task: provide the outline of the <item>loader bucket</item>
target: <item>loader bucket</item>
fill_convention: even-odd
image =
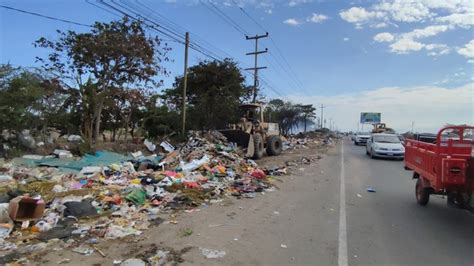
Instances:
[[[236,143],[239,146],[245,149],[247,149],[247,156],[252,158],[254,151],[253,139],[252,135],[240,130],[236,130],[228,129],[226,130],[220,130],[220,131],[227,139],[230,142]]]

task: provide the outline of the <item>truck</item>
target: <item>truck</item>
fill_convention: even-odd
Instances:
[[[263,114],[263,105],[260,103],[250,103],[241,105],[240,108],[243,114],[238,123],[229,125],[228,129],[218,130],[226,137],[228,141],[235,143],[239,146],[247,150],[246,156],[255,159],[259,159],[263,157],[265,150],[267,155],[279,155],[282,150],[282,140],[278,123],[265,122]]]
[[[413,179],[416,179],[415,194],[418,204],[424,206],[428,204],[431,195],[435,194],[442,195],[446,195],[448,204],[473,209],[474,173],[474,152],[473,148],[474,144],[473,137],[474,127],[470,126],[449,126],[441,129],[436,136],[436,140],[428,142],[412,139],[407,139],[405,145],[405,169],[413,171]]]

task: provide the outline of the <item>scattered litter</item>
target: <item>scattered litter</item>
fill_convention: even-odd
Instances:
[[[210,228],[216,227],[227,226],[238,226],[238,224],[211,224],[207,226]]]
[[[287,246],[288,245],[283,244],[279,245],[282,247],[280,248],[285,248],[286,250]]]
[[[61,264],[68,263],[72,260],[71,259],[65,258],[63,259],[62,259],[56,262],[57,264]]]
[[[368,193],[369,192],[375,193],[377,191],[373,188],[370,188],[370,187],[366,189]]]
[[[226,254],[226,252],[224,251],[215,250],[204,248],[200,248],[200,249],[202,253],[206,258],[211,259],[221,258],[225,256]]]
[[[78,247],[77,247],[73,249],[72,250],[72,251],[80,254],[85,255],[87,256],[92,254],[94,251],[95,250],[89,247],[84,246],[80,246]]]
[[[71,152],[67,150],[63,150],[58,149],[54,150],[53,154],[57,156],[58,158],[63,159],[69,158],[73,158],[73,156]]]
[[[261,167],[255,161],[245,157],[245,150],[230,142],[218,131],[190,131],[186,141],[175,146],[166,141],[160,143],[161,150],[150,140],[144,139],[144,150],[125,155],[104,151],[97,151],[79,158],[72,155],[72,144],[55,146],[61,147],[48,156],[31,154],[0,164],[0,188],[6,188],[0,192],[0,250],[21,250],[27,252],[44,250],[47,246],[46,242],[59,240],[65,244],[58,250],[69,250],[86,255],[96,252],[105,258],[105,253],[95,246],[105,240],[141,235],[145,230],[164,222],[160,214],[181,211],[188,213],[196,212],[213,204],[221,204],[228,196],[253,199],[259,193],[263,195],[267,192],[276,191],[274,181],[282,182],[281,176],[298,169],[298,165],[312,163],[314,158],[304,157],[267,168]],[[289,138],[284,146],[290,149],[307,147],[312,140],[308,138]],[[39,145],[27,132],[23,132],[23,144],[33,147]],[[226,252],[215,250],[203,250],[207,257],[222,257]],[[61,138],[70,142],[83,142],[79,135],[71,135]],[[225,226],[240,226],[236,223],[209,224],[209,228]],[[190,228],[184,228],[180,234],[184,237],[194,234]],[[178,225],[176,217],[171,216],[166,224]],[[164,254],[158,252],[147,256],[159,260]],[[144,152],[163,151],[167,152],[145,156]],[[54,142],[48,140],[44,148]],[[113,263],[124,263],[121,258]],[[25,234],[29,236],[27,241],[23,242]],[[322,138],[316,137],[321,145]],[[281,215],[275,210],[273,215]],[[13,226],[13,221],[17,221],[17,226]]]
[[[96,209],[92,204],[92,203],[86,200],[82,200],[84,201],[78,202],[73,201],[64,203],[65,208],[64,212],[64,216],[72,216],[78,218],[86,217],[95,215],[97,214],[97,210]]]
[[[69,135],[67,139],[69,143],[70,142],[81,142],[83,141],[81,136],[77,135]]]
[[[173,152],[176,149],[169,143],[170,142],[165,141],[161,142],[160,146],[163,147],[164,150],[169,153]]]
[[[7,203],[4,203],[0,204],[0,239],[3,239],[9,235],[10,235],[11,231],[13,230],[14,224],[10,217],[8,213],[8,208],[9,204]]]
[[[130,258],[132,259],[128,259],[120,263],[121,266],[146,266],[146,264],[143,260],[135,258]]]
[[[41,218],[45,209],[45,203],[43,199],[37,198],[32,198],[28,196],[20,196],[11,200],[9,206],[9,214],[12,220],[17,221],[26,221],[37,220]]]
[[[190,228],[184,228],[186,229],[182,229],[179,234],[181,238],[182,237],[187,237],[193,234],[193,230]]]
[[[142,152],[140,151],[136,151],[138,152],[131,153],[131,156],[136,159],[143,158],[144,156]]]
[[[362,195],[358,193],[357,196],[357,197],[362,198],[363,196]]]
[[[145,139],[144,144],[146,147],[150,152],[154,152],[156,148],[156,145],[152,143],[152,142],[147,139]]]

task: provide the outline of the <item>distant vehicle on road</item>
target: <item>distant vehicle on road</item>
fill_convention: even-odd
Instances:
[[[450,126],[442,129],[438,132],[435,141],[431,143],[419,140],[407,139],[406,144],[406,150],[405,169],[414,171],[413,179],[417,179],[415,190],[417,202],[423,206],[428,204],[430,195],[435,194],[447,195],[448,204],[452,204],[468,208],[473,209],[474,203],[472,199],[474,195],[474,141],[472,137],[474,131],[474,127],[470,126]]]
[[[357,145],[362,144],[366,144],[368,139],[370,138],[371,134],[370,132],[356,132],[352,137],[352,141],[354,141],[354,144]]]
[[[372,134],[372,135],[367,142],[366,149],[366,154],[373,158],[386,158],[403,159],[405,155],[405,149],[401,142],[399,138],[396,134],[389,134],[381,133],[379,134]]]

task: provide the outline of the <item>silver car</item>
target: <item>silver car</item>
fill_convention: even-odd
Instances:
[[[379,133],[381,134],[372,134],[372,135],[367,142],[366,149],[366,154],[373,158],[390,158],[399,159],[403,160],[405,153],[405,149],[397,135],[393,134],[385,134]]]

